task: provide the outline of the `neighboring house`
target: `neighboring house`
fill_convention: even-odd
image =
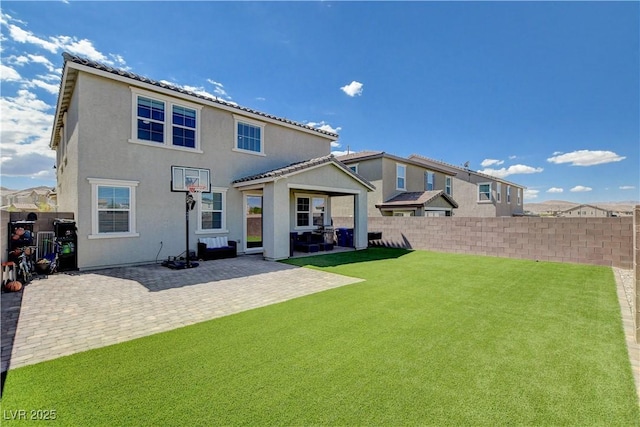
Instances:
[[[557,212],[557,216],[562,217],[586,218],[605,217],[612,217],[613,215],[611,211],[604,209],[600,208],[596,206],[586,204],[582,204],[566,210]]]
[[[437,166],[426,166],[419,162],[378,151],[364,151],[338,157],[338,159],[358,174],[375,185],[376,189],[369,197],[368,215],[373,217],[378,216],[451,216],[454,209],[458,208],[458,203],[452,195],[452,186],[453,174],[448,169]],[[351,206],[348,200],[334,200],[334,212],[336,216],[352,216]]]
[[[8,205],[7,210],[13,212],[36,212],[40,209],[39,208],[38,206],[32,203],[12,203]]]
[[[367,199],[374,186],[336,160],[330,153],[335,134],[192,92],[92,61],[65,53],[63,73],[50,146],[57,151],[57,198],[59,212],[74,212],[78,237],[78,268],[83,269],[148,262],[182,254],[186,249],[185,223],[186,185],[205,185],[211,191],[195,194],[195,209],[190,213],[189,250],[195,250],[198,237],[225,237],[237,241],[239,253],[261,253],[269,261],[290,257],[290,233],[316,230],[331,225],[332,196],[348,196],[357,215],[354,222],[354,245],[358,250],[367,247]]]
[[[470,217],[486,217],[519,216],[524,215],[523,198],[525,187],[506,180],[470,170],[470,169],[449,164],[419,155],[414,154],[409,156],[410,160],[422,164],[426,167],[440,167],[449,170],[454,176],[452,184],[451,194],[459,204],[455,212],[455,216]]]
[[[523,197],[524,187],[508,181],[415,154],[405,158],[382,152],[364,151],[338,157],[339,160],[376,186],[376,190],[369,198],[369,216],[403,215],[408,216],[440,216],[489,217],[523,215]],[[348,206],[340,210],[341,216],[349,216]]]
[[[2,194],[2,206],[13,206],[20,210],[25,210],[25,207],[17,207],[20,205],[36,205],[35,211],[40,207],[49,207],[53,208],[55,205],[55,193],[50,187],[36,187],[22,190],[9,190],[3,189]],[[33,210],[30,206],[27,210]]]

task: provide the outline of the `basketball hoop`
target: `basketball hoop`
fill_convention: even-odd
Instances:
[[[206,186],[202,185],[189,185],[188,184],[187,189],[190,194],[200,193],[205,191],[206,190]]]

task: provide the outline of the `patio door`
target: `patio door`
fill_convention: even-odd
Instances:
[[[244,198],[245,236],[245,253],[251,253],[262,252],[263,248],[263,197],[259,194],[245,194]]]

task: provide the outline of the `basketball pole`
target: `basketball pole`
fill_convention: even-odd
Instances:
[[[192,268],[190,259],[189,244],[189,216],[190,210],[192,210],[195,204],[194,198],[191,192],[186,193],[185,206],[186,240],[186,268]]]
[[[190,211],[189,206],[190,202],[189,204],[190,193],[186,193],[185,207],[186,211],[185,215],[186,219],[186,268],[190,268],[189,239],[189,213]]]

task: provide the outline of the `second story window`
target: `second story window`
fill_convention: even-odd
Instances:
[[[396,167],[396,189],[399,190],[406,190],[406,165],[401,164],[397,164]]]
[[[491,201],[491,184],[489,183],[479,183],[478,186],[478,201],[481,202],[487,202]]]
[[[137,139],[145,141],[150,141],[164,143],[165,102],[164,102],[141,96],[137,97]]]
[[[435,176],[434,172],[428,171],[426,172],[425,173],[425,190],[428,191],[434,190],[434,184]]]
[[[496,184],[496,200],[499,204],[501,201],[501,184],[502,183],[498,182]]]
[[[511,203],[511,188],[512,187],[508,186],[506,188],[507,193],[506,195],[506,199],[507,203]]]
[[[196,125],[196,110],[174,105],[173,108],[172,120],[173,128],[173,144],[177,146],[189,147],[190,148],[195,148],[196,141],[195,137]]]
[[[133,130],[130,142],[147,144],[167,148],[199,150],[198,134],[199,130],[199,115],[200,107],[188,105],[161,95],[141,91],[137,89],[132,89],[135,113],[133,119]]]
[[[264,155],[264,123],[250,120],[240,116],[235,116],[235,141],[234,150],[254,154]]]
[[[445,193],[450,196],[453,196],[452,185],[452,177],[448,176],[445,179]]]
[[[517,188],[517,205],[519,206],[521,203],[521,199],[522,195],[521,190],[522,192],[521,188]]]

